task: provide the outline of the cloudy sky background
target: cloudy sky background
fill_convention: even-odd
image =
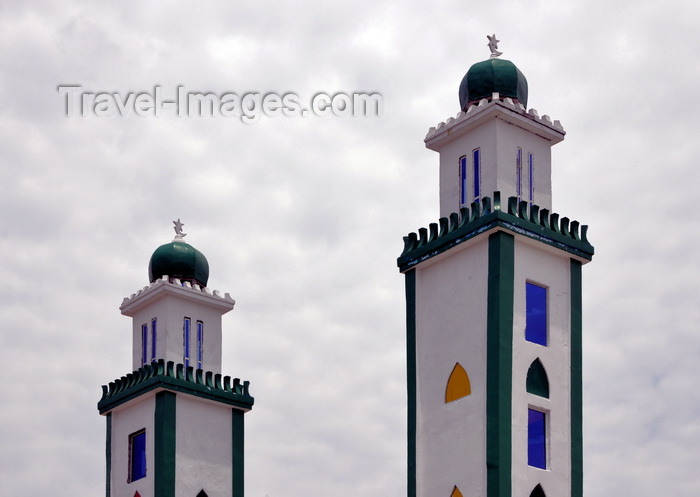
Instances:
[[[102,385],[130,371],[131,322],[117,310],[123,298],[147,284],[147,263],[154,248],[173,239],[172,220],[182,218],[188,241],[208,256],[211,288],[231,293],[238,305],[225,317],[224,372],[250,380],[256,405],[246,417],[246,488],[248,497],[405,496],[405,348],[403,279],[395,266],[404,235],[438,219],[437,155],[423,147],[426,130],[458,112],[457,88],[469,65],[488,57],[486,33],[497,33],[503,53],[525,73],[530,87],[529,106],[562,122],[568,137],[553,150],[553,209],[587,225],[597,256],[584,270],[585,495],[696,496],[700,485],[700,352],[699,307],[700,223],[697,212],[700,149],[697,92],[700,82],[700,4],[687,0],[620,2],[592,0],[457,2],[432,2],[229,2],[0,2],[0,357],[0,485],[3,495],[82,497],[104,495],[104,420],[96,411]],[[150,92],[156,84],[171,96],[179,84],[191,91],[297,93],[304,101],[317,92],[380,92],[385,100],[382,117],[273,117],[248,126],[236,118],[138,117],[66,117],[57,85],[76,84],[94,92]]]

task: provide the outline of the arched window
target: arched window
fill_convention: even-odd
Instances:
[[[533,490],[530,495],[530,497],[546,497],[546,496],[540,484],[538,484]]]
[[[196,497],[208,497],[205,491],[202,489],[197,495]]]
[[[134,495],[134,497],[141,497],[138,491],[136,491]]]
[[[549,398],[549,386],[547,374],[540,360],[539,359],[535,359],[529,368],[526,380],[526,388],[527,392],[546,398]]]
[[[463,497],[462,493],[461,492],[458,488],[459,487],[455,486],[451,495],[451,497]]]
[[[471,391],[470,381],[468,375],[462,366],[457,362],[448,380],[445,395],[445,404],[469,395],[470,395]]]

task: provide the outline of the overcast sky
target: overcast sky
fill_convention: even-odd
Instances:
[[[290,2],[0,2],[0,262],[0,486],[2,494],[29,497],[88,497],[104,495],[105,420],[95,410],[103,385],[131,369],[131,321],[119,313],[120,301],[148,283],[147,265],[154,248],[173,239],[172,220],[182,219],[188,242],[208,256],[211,288],[231,293],[238,304],[224,319],[224,373],[250,380],[256,407],[246,415],[246,496],[251,497],[402,497],[406,491],[406,415],[404,282],[395,265],[405,235],[438,219],[438,156],[422,143],[428,128],[459,112],[457,89],[469,66],[488,57],[486,34],[497,34],[503,57],[514,62],[529,80],[529,106],[560,121],[568,134],[553,150],[553,202],[555,211],[586,224],[597,255],[584,269],[585,492],[588,497],[673,495],[695,497],[700,487],[700,305],[700,222],[696,208],[700,179],[700,126],[697,97],[700,80],[700,3],[689,0],[618,2],[591,0],[455,2],[308,2],[302,7]],[[179,117],[168,111],[159,116],[67,117],[58,85],[79,85],[89,92],[152,92],[156,84],[170,98],[180,84],[189,91],[296,93],[304,104],[317,92],[379,92],[383,97],[382,117],[262,117],[252,125],[233,117]]]

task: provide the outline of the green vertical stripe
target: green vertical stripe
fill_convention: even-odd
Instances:
[[[176,439],[176,394],[168,391],[161,391],[156,394],[155,407],[154,448],[154,497],[173,497],[175,493]]]
[[[416,408],[416,401],[417,397],[416,390],[416,269],[405,272],[406,312],[406,338],[407,360],[407,481],[407,497],[416,497]]]
[[[232,408],[232,497],[244,497],[244,412]]]
[[[111,497],[111,467],[112,445],[112,414],[110,411],[106,416],[106,450],[105,448],[106,456],[106,497]]]
[[[514,236],[499,231],[489,236],[487,324],[487,391],[486,408],[487,412],[486,435],[487,497],[511,497],[512,439],[512,359],[514,291]]]
[[[582,376],[582,264],[578,261],[571,259],[570,264],[571,308],[571,411],[571,497],[582,497],[583,493],[583,399]]]

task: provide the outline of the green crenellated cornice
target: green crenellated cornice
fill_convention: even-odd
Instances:
[[[518,201],[516,197],[508,197],[507,211],[502,210],[500,192],[494,192],[493,199],[485,196],[480,203],[472,203],[470,208],[462,207],[459,212],[452,213],[449,218],[440,218],[438,223],[431,223],[428,228],[422,228],[404,237],[404,250],[397,260],[397,264],[401,272],[405,272],[418,264],[478,235],[496,228],[501,228],[542,242],[567,252],[584,260],[592,260],[594,249],[587,239],[587,226],[550,212],[526,201]]]
[[[241,381],[240,379],[190,367],[185,368],[183,364],[176,364],[172,361],[166,362],[160,359],[120,378],[102,387],[103,392],[102,397],[97,406],[100,414],[105,414],[116,407],[145,393],[158,389],[163,389],[175,392],[180,392],[230,405],[246,411],[252,408],[255,399],[249,394],[249,381]]]

